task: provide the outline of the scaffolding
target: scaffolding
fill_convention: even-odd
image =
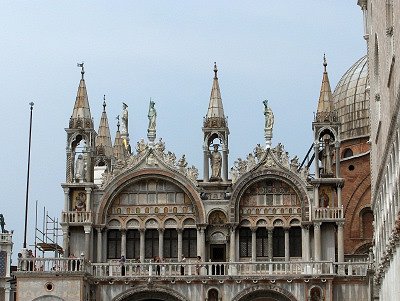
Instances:
[[[36,206],[35,231],[35,237],[34,248],[35,246],[34,256],[37,257],[38,255],[38,251],[42,253],[42,257],[46,257],[46,252],[54,252],[54,257],[57,258],[63,254],[63,250],[59,243],[62,237],[62,229],[60,228],[58,219],[50,217],[44,206],[43,209],[42,229],[38,229],[38,201],[36,201]]]

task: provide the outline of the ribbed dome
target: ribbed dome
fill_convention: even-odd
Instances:
[[[344,140],[369,135],[369,126],[370,122],[369,115],[369,82],[368,73],[367,56],[364,56],[355,63],[342,77],[336,87],[333,94],[334,106],[337,112],[339,121],[341,122],[341,139]]]

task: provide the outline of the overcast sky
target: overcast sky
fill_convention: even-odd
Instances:
[[[29,116],[29,102],[34,101],[32,146],[28,243],[34,242],[35,201],[39,203],[40,226],[44,205],[50,216],[59,218],[63,207],[64,197],[60,183],[65,181],[66,135],[65,130],[72,112],[80,77],[80,69],[76,67],[77,62],[85,61],[85,76],[92,116],[98,129],[104,93],[107,101],[107,109],[113,140],[116,129],[116,116],[121,112],[123,100],[129,107],[129,130],[132,145],[146,136],[148,103],[150,96],[156,103],[157,115],[157,136],[166,141],[166,149],[176,153],[177,158],[186,153],[188,164],[197,166],[202,174],[202,120],[207,111],[213,75],[213,62],[217,61],[219,80],[225,113],[229,117],[230,139],[229,166],[239,157],[244,158],[259,143],[264,144],[263,129],[264,121],[262,100],[267,99],[275,114],[273,146],[280,142],[284,144],[291,157],[298,155],[302,160],[312,142],[311,124],[319,95],[323,68],[322,63],[323,53],[327,54],[329,78],[333,89],[346,70],[358,59],[366,54],[366,45],[363,39],[362,14],[355,0],[225,1],[50,1],[0,1],[0,29],[1,145],[0,152],[2,172],[0,210],[5,217],[6,229],[14,230],[14,258],[22,247],[28,144]]]

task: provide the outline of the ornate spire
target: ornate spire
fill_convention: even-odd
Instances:
[[[120,127],[119,116],[116,118],[118,119],[117,126],[117,130],[114,143],[113,150],[113,154],[116,160],[123,160],[125,156],[125,149],[123,143],[123,139],[121,138]]]
[[[96,141],[96,148],[97,152],[99,155],[103,155],[109,157],[111,157],[113,153],[112,144],[109,126],[108,120],[106,112],[106,105],[105,96],[104,94],[103,103],[103,110],[102,115],[100,121],[97,138]]]
[[[323,76],[318,104],[317,110],[317,119],[319,119],[318,117],[323,117],[323,119],[325,119],[329,116],[326,116],[333,111],[333,99],[330,85],[327,70],[327,63],[326,58],[324,53],[323,63],[324,69]],[[325,117],[321,116],[324,115]]]
[[[214,125],[218,127],[225,126],[226,124],[223,107],[221,95],[218,80],[217,73],[218,71],[216,63],[214,63],[214,76],[212,88],[211,92],[209,105],[205,121],[206,125],[205,126],[209,127]],[[212,121],[211,123],[208,121]]]
[[[93,122],[91,116],[90,109],[84,76],[84,70],[83,63],[77,65],[82,68],[81,71],[82,77],[80,81],[78,89],[75,103],[69,126],[71,128],[93,128]]]

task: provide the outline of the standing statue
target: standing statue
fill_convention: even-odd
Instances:
[[[268,100],[264,100],[263,102],[264,106],[265,124],[265,130],[271,130],[273,129],[274,121],[274,115],[270,107],[268,107]]]
[[[83,157],[82,154],[79,154],[77,160],[76,158],[75,167],[75,178],[77,182],[83,182],[85,177],[85,162]]]
[[[330,138],[327,134],[324,140],[324,148],[322,154],[323,174],[326,175],[331,175],[333,174],[332,165],[332,154],[330,146]]]
[[[214,150],[211,154],[210,158],[211,170],[211,174],[210,181],[217,181],[221,180],[221,173],[222,157],[219,151],[218,150],[219,145],[218,144],[214,144]]]
[[[120,129],[121,134],[126,135],[128,134],[128,113],[127,104],[123,102],[123,110],[121,114],[121,131]]]
[[[150,99],[148,115],[149,123],[148,128],[148,132],[157,130],[156,129],[156,118],[157,114],[156,110],[154,106],[155,106],[155,102],[154,102],[151,100]]]
[[[0,221],[1,233],[6,233],[5,227],[5,223],[3,214],[0,214]]]

